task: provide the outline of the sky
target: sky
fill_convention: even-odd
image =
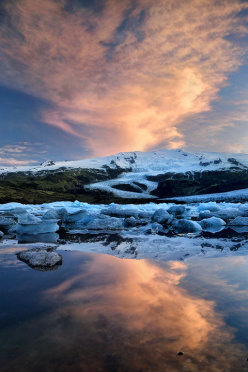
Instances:
[[[47,159],[58,160],[75,160],[109,155],[125,151],[150,151],[164,148],[171,149],[182,148],[187,151],[215,151],[248,153],[248,1],[235,0],[0,0],[0,165],[18,165],[39,163]]]

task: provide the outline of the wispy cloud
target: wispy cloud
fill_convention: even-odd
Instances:
[[[59,1],[45,0],[6,1],[5,10],[7,16],[3,17],[0,35],[0,77],[2,84],[16,88],[49,101],[52,108],[41,113],[43,121],[87,142],[95,155],[104,155],[119,151],[142,150],[156,146],[162,141],[172,148],[184,145],[187,141],[180,127],[187,117],[212,110],[210,105],[218,96],[219,91],[227,82],[228,75],[243,63],[244,48],[233,42],[228,36],[242,37],[248,32],[243,18],[237,16],[248,4],[237,0],[224,0],[220,1],[206,0],[181,0],[177,2],[170,0],[122,0],[106,0],[100,10],[96,11],[90,7],[71,7],[68,12],[68,3],[64,0]]]
[[[20,142],[10,145],[6,145],[0,148],[0,166],[7,166],[26,165],[33,164],[39,162],[39,159],[44,157],[47,151],[44,148],[44,144],[40,143],[40,144],[34,146],[28,142]],[[30,159],[31,156],[33,160]],[[33,159],[36,158],[36,160]]]

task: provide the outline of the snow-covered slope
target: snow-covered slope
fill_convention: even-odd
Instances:
[[[171,150],[163,149],[150,152],[143,152],[139,151],[133,152],[120,153],[110,156],[100,158],[86,159],[75,161],[71,161],[55,162],[48,160],[37,166],[0,167],[0,173],[19,172],[17,171],[34,173],[46,170],[57,170],[63,167],[70,169],[85,168],[96,169],[100,169],[105,166],[113,167],[117,166],[124,169],[128,169],[132,168],[132,172],[137,173],[147,172],[155,174],[163,172],[177,172],[200,171],[204,169],[213,170],[228,168],[238,165],[243,165],[244,167],[248,167],[248,154],[232,154],[213,152],[192,153],[181,150]]]
[[[122,198],[154,198],[163,196],[163,191],[159,193],[153,192],[159,187],[168,187],[163,185],[164,178],[162,176],[167,174],[167,180],[170,174],[176,175],[181,174],[183,178],[179,179],[177,183],[184,183],[188,180],[190,185],[199,183],[199,174],[209,172],[212,178],[215,173],[217,178],[220,178],[220,172],[231,172],[238,178],[237,172],[247,175],[248,169],[248,155],[244,154],[208,153],[192,153],[181,150],[168,150],[167,149],[150,152],[137,152],[120,153],[107,157],[92,159],[85,159],[77,161],[54,162],[48,161],[38,166],[34,166],[10,167],[0,168],[0,175],[3,177],[11,173],[21,172],[28,174],[38,175],[53,172],[65,172],[69,170],[78,169],[94,170],[108,173],[115,170],[118,174],[114,176],[109,175],[107,180],[93,183],[88,183],[84,188],[89,192],[97,190],[97,191],[111,193],[116,196]],[[239,188],[243,188],[248,187],[248,181],[246,186],[246,179]],[[229,191],[233,189],[230,185],[229,189],[226,188],[222,191]],[[221,187],[216,192],[222,192]],[[228,178],[224,184],[228,185]],[[198,179],[194,180],[197,173]],[[175,184],[176,180],[174,177],[173,181]],[[215,192],[213,188],[210,193]],[[177,195],[180,196],[180,189]],[[188,194],[182,193],[182,195],[190,195]],[[158,174],[162,177],[160,180]],[[173,184],[169,186],[174,188]],[[171,195],[164,195],[166,197]]]

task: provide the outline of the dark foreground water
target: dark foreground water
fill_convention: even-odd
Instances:
[[[17,260],[14,252],[20,250],[17,246],[0,248],[0,372],[66,372],[83,371],[88,372],[103,371],[126,372],[146,371],[167,372],[180,371],[228,371],[235,372],[248,370],[248,257],[192,258],[183,262],[166,262],[147,260],[129,260],[103,255],[91,253],[57,251],[63,255],[63,265],[53,271],[37,271]]]

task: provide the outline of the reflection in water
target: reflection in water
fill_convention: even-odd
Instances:
[[[42,234],[35,234],[31,235],[27,234],[17,234],[16,237],[18,241],[19,245],[21,243],[31,243],[40,242],[55,243],[58,241],[59,237],[60,236],[56,233],[46,233]]]
[[[246,354],[243,346],[233,340],[233,330],[227,327],[221,315],[215,311],[215,302],[202,298],[201,293],[193,294],[181,286],[188,274],[188,267],[180,262],[164,263],[145,260],[138,261],[124,260],[97,254],[74,254],[76,264],[72,267],[71,274],[55,285],[50,280],[50,287],[39,294],[43,304],[49,304],[50,310],[45,313],[32,317],[16,327],[5,330],[0,337],[0,341],[4,340],[2,351],[8,363],[3,371],[93,371],[126,371],[130,372],[153,371],[240,371],[246,369]],[[176,354],[180,351],[184,351],[183,357]],[[79,263],[83,256],[85,261]],[[15,359],[11,358],[15,351]]]

